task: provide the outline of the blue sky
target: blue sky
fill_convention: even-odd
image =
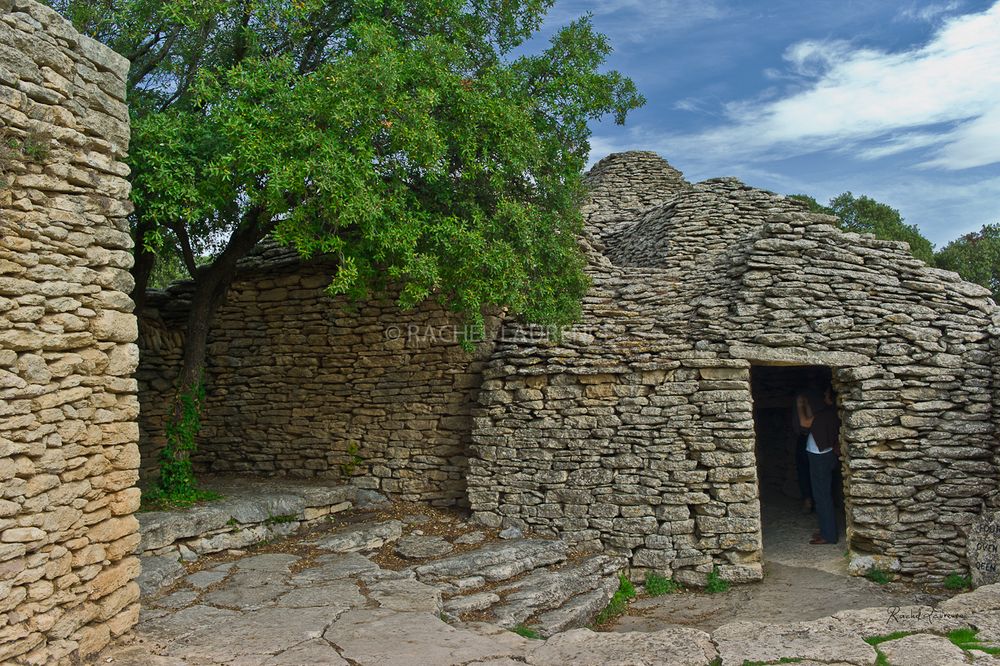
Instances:
[[[609,120],[593,125],[591,162],[611,152],[632,149],[655,150],[693,181],[719,176],[736,176],[748,184],[783,193],[809,193],[822,202],[844,191],[866,194],[895,207],[939,247],[958,236],[1000,220],[1000,1],[945,0],[925,2],[872,0],[664,0],[557,0],[538,39],[545,39],[554,29],[589,11],[598,30],[608,35],[615,49],[608,66],[630,75],[649,101],[621,128]]]

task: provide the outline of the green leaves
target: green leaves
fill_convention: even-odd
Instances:
[[[856,198],[848,191],[831,200],[830,207],[835,215],[841,218],[841,225],[845,230],[861,233],[870,233],[881,239],[905,241],[909,243],[911,252],[915,257],[924,261],[930,265],[934,265],[933,246],[914,225],[905,224],[898,210],[864,195]]]
[[[131,78],[133,198],[145,245],[176,255],[189,237],[190,255],[209,256],[222,250],[234,231],[253,224],[308,257],[324,253],[338,258],[339,268],[328,291],[360,298],[392,284],[405,308],[432,296],[477,324],[485,307],[501,306],[540,323],[566,324],[579,315],[579,302],[587,286],[576,238],[580,230],[581,171],[589,151],[589,121],[611,113],[618,123],[643,101],[631,81],[616,72],[600,72],[611,46],[584,18],[559,31],[543,55],[510,59],[507,54],[538,28],[551,0],[350,0],[128,0],[99,6],[85,0],[52,0],[55,6],[133,60]]]
[[[956,271],[966,280],[977,283],[991,290],[995,301],[1000,302],[1000,224],[986,224],[980,231],[967,234],[951,242],[936,254],[937,265],[941,268]]]
[[[934,250],[930,241],[922,235],[917,227],[904,222],[898,210],[864,195],[856,197],[850,192],[846,192],[830,200],[828,207],[821,205],[813,197],[803,194],[791,195],[790,198],[800,201],[806,204],[811,212],[837,216],[840,221],[839,225],[843,230],[859,233],[871,234],[882,240],[904,241],[908,243],[913,256],[931,265],[935,264]]]

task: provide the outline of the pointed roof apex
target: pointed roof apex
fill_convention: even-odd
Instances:
[[[617,189],[621,187],[636,188],[644,190],[658,190],[662,195],[690,187],[690,183],[685,180],[683,174],[655,152],[649,151],[626,151],[609,154],[595,164],[585,176],[586,183],[592,190]]]

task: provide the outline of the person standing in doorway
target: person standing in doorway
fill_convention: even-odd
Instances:
[[[814,510],[808,455],[806,449],[809,432],[808,427],[804,426],[802,421],[803,413],[811,415],[805,393],[797,393],[795,397],[792,409],[792,428],[795,438],[794,452],[796,476],[802,503],[802,513],[807,514]]]
[[[835,471],[839,465],[839,432],[840,422],[832,387],[827,386],[825,391],[811,390],[805,394],[805,400],[798,400],[799,419],[802,426],[809,429],[806,450],[808,455],[812,493],[820,529],[813,535],[810,544],[835,544],[838,539],[833,497],[833,483]]]

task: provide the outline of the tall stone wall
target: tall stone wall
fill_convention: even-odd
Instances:
[[[769,222],[746,228],[743,237],[704,251],[684,239],[711,237],[727,214],[700,190],[719,190],[717,200],[743,196],[756,201],[764,196],[729,180],[697,185],[656,209],[637,213],[651,240],[684,210],[681,235],[657,257],[614,245],[616,235],[605,236],[607,256],[646,256],[650,267],[625,267],[595,260],[590,269],[594,284],[584,303],[584,320],[560,341],[540,339],[511,322],[486,370],[470,465],[469,500],[477,518],[488,524],[525,526],[627,554],[635,567],[655,569],[689,583],[701,583],[715,565],[731,581],[760,578],[763,557],[750,369],[752,364],[830,366],[840,396],[849,546],[856,552],[885,556],[884,563],[919,581],[933,581],[965,568],[965,532],[998,482],[994,365],[989,332],[997,310],[986,290],[914,260],[904,245],[840,232],[825,217],[787,210],[771,195]]]
[[[0,0],[0,403],[0,664],[64,663],[96,651],[134,625],[138,617],[138,561],[132,554],[139,541],[136,521],[138,449],[136,385],[132,375],[137,362],[136,327],[128,294],[131,288],[127,168],[121,163],[129,140],[128,115],[124,100],[128,62],[94,41],[81,36],[53,11],[28,0]]]
[[[406,313],[389,297],[353,306],[323,293],[335,269],[330,265],[280,260],[281,252],[246,264],[214,321],[208,348],[207,399],[195,462],[204,472],[334,478],[353,477],[354,482],[401,499],[443,505],[465,504],[472,407],[477,403],[481,368],[492,347],[484,342],[473,354],[463,349],[456,335],[456,318],[432,302]],[[180,361],[184,310],[182,286],[168,298],[150,301],[160,305],[159,316],[144,319],[142,341],[143,360],[139,375],[142,404],[144,474],[155,475],[156,454],[163,445],[163,424]]]

